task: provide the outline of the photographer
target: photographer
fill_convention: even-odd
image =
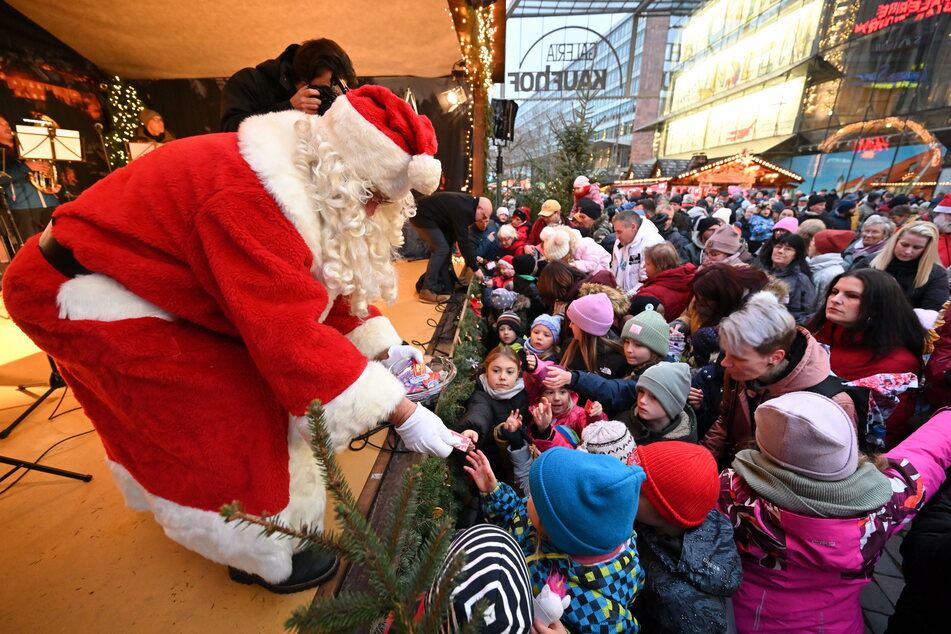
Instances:
[[[278,58],[265,61],[253,68],[244,68],[233,75],[224,86],[222,97],[221,131],[234,132],[245,118],[252,115],[294,109],[310,114],[322,114],[336,94],[342,94],[356,85],[356,76],[349,56],[337,43],[328,39],[318,39],[290,45]]]

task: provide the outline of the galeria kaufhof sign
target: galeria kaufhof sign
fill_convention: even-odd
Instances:
[[[606,38],[592,29],[581,26],[563,26],[547,32],[532,42],[520,59],[518,71],[507,73],[507,83],[514,92],[528,93],[539,92],[584,91],[595,94],[620,87],[623,94],[626,89],[623,66],[616,50]]]

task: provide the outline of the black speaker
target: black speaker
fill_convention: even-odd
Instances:
[[[518,107],[517,103],[513,100],[492,99],[493,116],[494,120],[493,133],[493,138],[506,141],[514,141],[514,128]]]

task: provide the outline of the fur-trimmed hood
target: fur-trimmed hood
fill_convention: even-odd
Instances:
[[[578,293],[578,297],[601,293],[605,294],[610,299],[615,316],[621,316],[627,314],[630,308],[631,300],[629,296],[621,290],[614,287],[592,282],[586,282],[581,285]]]

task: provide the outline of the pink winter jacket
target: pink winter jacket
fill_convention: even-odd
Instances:
[[[891,500],[880,508],[854,519],[821,519],[789,512],[760,497],[732,468],[721,473],[720,509],[731,521],[743,565],[743,583],[732,599],[738,632],[788,632],[863,633],[860,593],[868,582],[889,538],[909,522],[945,480],[945,471],[951,464],[951,409],[946,409],[935,416],[907,439],[885,455],[891,466],[883,472],[891,481],[893,493]]]
[[[591,238],[587,237],[583,237],[578,240],[574,251],[571,255],[572,260],[569,265],[580,271],[587,273],[592,273],[603,270],[606,271],[610,269],[612,255]]]
[[[589,417],[582,406],[578,406],[578,393],[569,390],[572,406],[566,414],[554,417],[551,424],[549,437],[545,439],[534,437],[534,442],[539,451],[544,451],[555,446],[575,447],[568,439],[554,429],[558,426],[570,427],[580,439],[583,430],[587,425],[599,420],[607,420],[607,416],[603,414],[597,417]],[[530,403],[534,406],[540,399],[545,387],[541,384],[547,373],[547,368],[556,363],[546,360],[539,360],[535,370],[531,373],[524,371],[523,377]],[[535,428],[533,423],[533,437]]]

